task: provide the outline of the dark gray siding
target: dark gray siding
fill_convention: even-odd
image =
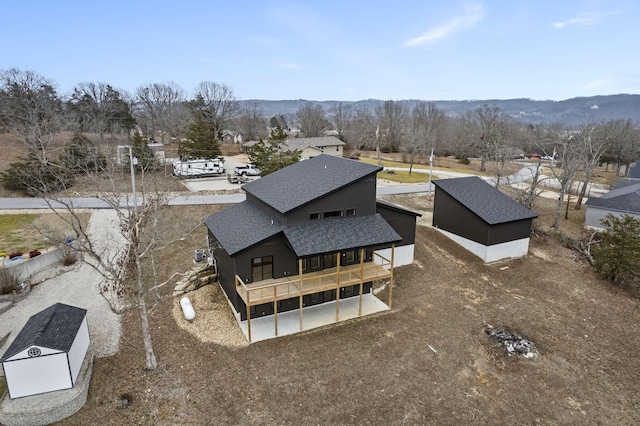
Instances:
[[[321,213],[342,210],[344,215],[346,209],[351,209],[356,208],[356,216],[362,216],[375,214],[376,179],[375,174],[364,178],[352,184],[326,196],[320,198],[300,207],[287,215],[287,225],[308,222],[312,213]]]
[[[238,305],[237,301],[238,297],[235,288],[235,278],[236,272],[234,259],[230,257],[225,249],[218,243],[217,244],[214,235],[209,230],[209,236],[210,240],[214,246],[213,255],[216,261],[219,282],[233,306],[238,310]]]
[[[491,226],[484,221],[444,191],[436,187],[436,197],[437,201],[434,205],[433,222],[433,226],[442,229],[473,241],[487,246],[516,240],[529,237],[531,228],[532,219],[526,219],[502,223]]]
[[[416,214],[404,213],[387,207],[383,205],[377,204],[377,211],[394,230],[399,234],[402,239],[400,242],[396,243],[396,246],[410,245],[415,243],[416,219]]]

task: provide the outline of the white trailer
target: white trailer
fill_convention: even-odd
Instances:
[[[173,175],[182,178],[186,178],[207,177],[225,174],[225,170],[221,160],[217,158],[215,159],[199,159],[182,161],[178,160],[173,163]]]

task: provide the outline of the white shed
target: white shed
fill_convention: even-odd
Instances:
[[[59,390],[73,388],[89,347],[90,341],[86,314],[87,310],[60,303],[57,303],[31,317],[2,357],[1,360],[8,387],[9,395],[12,399]]]

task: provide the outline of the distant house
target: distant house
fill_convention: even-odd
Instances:
[[[471,177],[437,180],[432,183],[436,186],[433,217],[433,226],[453,240],[485,261],[490,262],[521,257],[527,254],[532,221],[537,216],[480,178],[475,176]]]
[[[76,382],[90,344],[86,314],[87,310],[60,303],[57,303],[31,317],[2,357],[2,365],[7,382],[9,394],[12,399],[64,389],[72,388]]]
[[[322,154],[341,157],[343,156],[343,151],[345,143],[333,136],[326,136],[322,137],[300,138],[287,139],[284,145],[288,150],[301,150],[301,159],[304,160],[312,158]]]
[[[617,217],[621,217],[627,214],[640,220],[640,179],[619,179],[611,191],[599,197],[590,197],[585,204],[586,208],[585,225],[587,228],[598,229],[603,229],[602,221],[609,213]]]
[[[242,144],[242,136],[239,132],[228,130],[223,130],[221,134],[222,140],[221,138],[222,143],[229,144]]]
[[[208,231],[209,249],[217,267],[219,282],[240,321],[248,321],[251,341],[250,319],[273,314],[276,327],[278,313],[369,294],[374,280],[393,279],[394,267],[413,262],[416,220],[418,214],[388,203],[376,201],[376,174],[383,168],[368,164],[324,154],[292,165],[243,186],[247,200],[210,216],[205,221]],[[299,324],[302,329],[302,311]]]

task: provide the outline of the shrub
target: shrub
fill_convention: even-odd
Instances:
[[[12,259],[16,258],[17,257],[23,256],[23,253],[18,251],[19,252],[14,252],[9,254],[9,258]]]
[[[0,294],[4,295],[13,293],[17,292],[21,289],[20,282],[17,275],[9,269],[4,269],[0,269]]]
[[[62,253],[62,262],[64,266],[69,266],[75,264],[77,261],[77,256],[75,252],[70,249],[64,249]]]
[[[29,252],[29,258],[32,258],[41,255],[41,252],[39,250],[35,249]]]

